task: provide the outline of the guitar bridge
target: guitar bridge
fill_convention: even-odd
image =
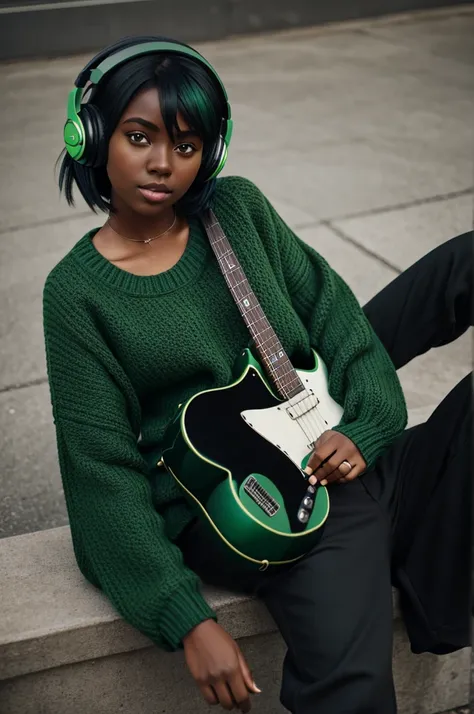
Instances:
[[[252,499],[269,517],[273,517],[278,511],[280,507],[278,503],[258,482],[253,476],[250,476],[244,484],[244,490]]]

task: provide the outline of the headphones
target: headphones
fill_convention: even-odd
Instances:
[[[67,120],[64,127],[64,140],[67,153],[78,163],[93,168],[103,166],[106,161],[108,148],[105,138],[104,122],[100,110],[91,102],[83,103],[86,84],[90,83],[88,88],[97,86],[105,75],[117,67],[138,56],[159,53],[169,53],[188,57],[197,61],[205,68],[221,89],[226,115],[222,119],[220,134],[212,150],[207,171],[206,181],[213,179],[221,172],[226,162],[233,126],[229,101],[224,85],[211,64],[199,53],[187,45],[171,40],[154,37],[139,37],[124,39],[106,48],[95,56],[82,70],[75,81],[75,87],[69,94],[67,106]]]

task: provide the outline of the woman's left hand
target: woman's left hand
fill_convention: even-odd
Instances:
[[[311,475],[308,482],[314,485],[317,481],[324,486],[330,483],[338,482],[345,483],[353,480],[366,470],[366,464],[360,452],[355,445],[349,438],[338,432],[328,430],[321,435],[315,444],[314,450],[304,471]]]

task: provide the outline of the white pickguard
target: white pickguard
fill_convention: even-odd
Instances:
[[[312,445],[323,432],[334,427],[340,422],[343,410],[330,396],[328,390],[327,371],[321,359],[318,356],[318,368],[312,372],[296,370],[306,390],[290,400],[266,409],[246,410],[241,413],[242,418],[259,434],[282,451],[300,468],[304,458],[312,449]]]

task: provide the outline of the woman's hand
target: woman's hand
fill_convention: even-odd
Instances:
[[[260,693],[253,679],[248,666],[237,644],[226,631],[213,620],[206,620],[195,627],[183,639],[186,663],[202,694],[207,703],[213,705],[220,703],[227,710],[238,708],[242,712],[249,712],[251,708],[249,693]]]
[[[337,481],[343,483],[353,480],[366,470],[366,464],[360,452],[355,445],[349,438],[338,432],[328,430],[322,434],[315,444],[314,450],[305,469],[305,473],[312,474],[308,480],[313,486],[317,481],[323,486]]]

